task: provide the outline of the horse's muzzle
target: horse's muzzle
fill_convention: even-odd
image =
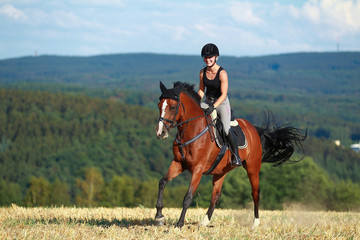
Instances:
[[[168,137],[169,136],[168,131],[163,122],[161,121],[159,121],[159,122],[156,134],[158,139],[164,139]]]

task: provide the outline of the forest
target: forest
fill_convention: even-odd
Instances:
[[[157,103],[159,95],[159,80],[172,84],[176,80],[187,81],[197,85],[197,75],[202,65],[196,57],[145,54],[107,55],[92,57],[67,57],[47,56],[0,60],[0,205],[9,205],[13,203],[26,206],[119,206],[132,207],[139,206],[154,207],[159,179],[165,174],[172,158],[172,140],[160,141],[155,138],[155,130],[158,117]],[[310,209],[335,210],[360,210],[360,155],[348,148],[349,144],[360,140],[360,110],[359,89],[360,53],[300,53],[294,54],[248,58],[223,57],[222,62],[229,69],[232,85],[229,95],[236,116],[247,119],[259,127],[264,122],[264,113],[271,110],[280,125],[288,122],[297,127],[308,130],[309,135],[305,145],[305,157],[301,162],[277,167],[264,164],[261,171],[261,207],[265,209],[282,209],[286,204],[299,203]],[[244,208],[251,202],[250,187],[245,171],[239,168],[229,173],[225,181],[219,208]],[[169,184],[164,199],[166,206],[180,207],[189,183],[190,174],[186,173]],[[204,176],[192,206],[208,207],[211,191],[211,177]],[[337,146],[332,141],[340,139],[343,145]],[[293,158],[301,159],[302,155],[298,151]]]

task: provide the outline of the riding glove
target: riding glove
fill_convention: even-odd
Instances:
[[[207,115],[207,116],[211,114],[215,109],[213,105],[214,104],[209,104],[209,107],[204,110],[205,115]]]

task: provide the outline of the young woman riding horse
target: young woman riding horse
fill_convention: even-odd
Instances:
[[[232,154],[232,159],[231,164],[237,166],[241,166],[242,162],[239,156],[237,147],[235,139],[232,131],[230,131],[231,108],[229,99],[227,95],[228,89],[228,77],[226,71],[222,67],[217,64],[217,60],[220,54],[218,48],[215,44],[210,43],[205,45],[202,49],[201,54],[203,60],[206,64],[205,68],[201,70],[199,75],[200,77],[199,89],[198,93],[201,99],[204,97],[205,89],[206,86],[206,96],[205,101],[201,103],[201,107],[205,110],[205,114],[210,115],[215,109],[223,124],[223,128],[225,132],[225,136],[230,146]]]
[[[204,88],[200,86],[199,94],[194,90],[194,86],[186,83],[177,82],[170,90],[160,83],[161,94],[158,105],[160,113],[159,121],[156,134],[159,139],[166,139],[171,128],[177,128],[177,134],[173,144],[173,153],[174,157],[166,174],[159,182],[158,200],[156,206],[157,210],[155,220],[159,226],[163,224],[165,219],[162,213],[163,205],[163,194],[166,184],[187,169],[192,174],[189,188],[183,200],[183,209],[176,227],[183,227],[186,212],[190,205],[201,179],[203,173],[210,173],[213,177],[213,188],[210,205],[202,223],[203,226],[208,224],[221,195],[222,184],[227,173],[237,166],[230,160],[232,153],[228,149],[219,164],[213,169],[213,164],[221,149],[217,145],[214,140],[212,121],[208,115],[209,110],[203,110],[200,105],[201,96]],[[301,134],[299,129],[287,126],[278,127],[267,124],[263,127],[255,127],[245,119],[236,119],[247,140],[247,147],[241,150],[235,149],[234,153],[243,159],[243,167],[246,171],[251,184],[254,207],[254,217],[253,227],[257,227],[260,223],[258,210],[260,197],[259,192],[259,174],[262,161],[279,165],[289,161],[295,146],[302,147],[302,142],[307,137]],[[218,108],[223,103],[219,99],[213,103]],[[212,61],[206,58],[208,68]],[[227,89],[223,90],[221,86],[221,94],[226,93]],[[220,77],[220,82],[226,77]],[[200,79],[204,78],[204,73]]]

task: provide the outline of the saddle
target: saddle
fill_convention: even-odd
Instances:
[[[228,148],[228,143],[226,139],[224,130],[223,129],[223,125],[220,118],[217,117],[217,112],[214,110],[211,115],[211,117],[213,128],[212,127],[213,135],[214,139],[217,145],[220,149],[220,151],[217,157],[211,167],[205,172],[202,174],[206,175],[210,174],[217,166],[223,158],[225,154],[229,147]],[[230,131],[233,131],[237,143],[238,149],[245,149],[248,145],[246,137],[243,131],[236,120],[235,120],[233,115],[231,111],[231,118],[230,127],[231,125]]]
[[[223,125],[220,118],[217,117],[217,112],[213,111],[211,115],[211,117],[213,125],[213,132],[215,141],[218,147],[221,148],[226,145],[227,147],[228,143],[225,137],[225,133],[223,129]],[[233,114],[231,114],[231,120],[230,124],[231,128],[230,129],[234,134],[237,143],[238,149],[243,149],[247,147],[247,140],[243,131],[236,120],[234,118]]]

